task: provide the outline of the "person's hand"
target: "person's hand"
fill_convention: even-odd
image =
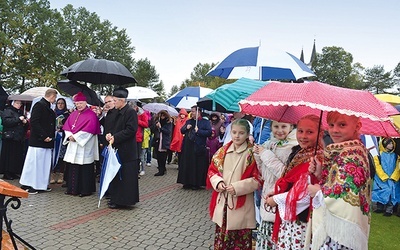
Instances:
[[[199,129],[198,130],[198,126],[195,126],[194,131],[197,133]]]
[[[309,172],[313,174],[319,179],[321,178],[322,168],[322,163],[315,157],[311,157],[310,162],[309,168]]]
[[[307,188],[308,192],[311,197],[314,197],[319,190],[321,190],[320,185],[318,184],[309,184]]]
[[[111,133],[107,133],[109,134],[106,134],[105,139],[108,141],[110,141],[112,136]]]
[[[189,129],[192,127],[191,123],[190,125],[189,123],[186,128]]]
[[[68,137],[69,141],[75,142],[76,141],[72,135]]]
[[[52,141],[52,138],[48,137],[44,139],[45,142],[49,142]]]
[[[224,192],[226,190],[226,186],[224,182],[222,181],[218,183],[216,188],[218,192]]]
[[[262,145],[256,144],[253,146],[253,149],[254,153],[259,154],[261,154],[263,152],[264,148]]]
[[[161,125],[159,121],[156,123],[156,127],[158,128],[161,128]]]
[[[255,140],[256,139],[252,136],[254,135],[249,135],[249,142],[253,144]]]
[[[231,185],[227,186],[226,189],[227,193],[233,195],[231,196],[236,195],[236,192],[233,186]]]
[[[271,207],[276,207],[277,205],[277,204],[274,200],[272,195],[267,198],[265,203]]]

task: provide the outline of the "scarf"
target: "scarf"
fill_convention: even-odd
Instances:
[[[224,169],[224,162],[227,151],[233,142],[231,141],[219,149],[213,156],[209,167],[206,182],[206,186],[208,190],[213,188],[211,184],[210,179],[212,176],[217,175],[221,177]],[[241,177],[241,181],[242,180],[253,177],[261,184],[261,177],[259,173],[252,149],[253,145],[247,141],[247,145],[246,152],[247,150],[246,161],[246,167],[244,172]],[[217,203],[217,199],[219,192],[213,189],[212,195],[210,203],[209,210],[212,219],[214,213],[215,207]],[[242,195],[237,197],[237,203],[234,209],[238,209],[244,205],[246,200],[246,195]]]
[[[366,149],[360,140],[353,140],[340,143],[329,144],[326,148],[324,158],[324,163],[322,167],[322,173],[320,183],[323,196],[337,199],[339,198],[353,206],[359,206],[364,215],[369,215],[370,211],[370,174],[369,163]]]
[[[285,218],[290,221],[295,221],[297,218],[296,211],[297,205],[297,201],[303,198],[308,193],[306,192],[309,178],[310,178],[311,183],[317,183],[317,178],[313,175],[309,175],[308,169],[310,160],[310,158],[314,156],[315,151],[315,147],[306,148],[294,147],[294,151],[291,156],[289,156],[290,161],[283,173],[281,178],[276,181],[275,188],[275,194],[278,194],[288,192],[285,204]],[[277,208],[273,231],[272,240],[277,243],[279,230],[282,221],[278,210]],[[318,148],[316,157],[321,161],[323,152],[321,148]]]

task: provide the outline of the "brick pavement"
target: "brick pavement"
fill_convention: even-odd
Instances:
[[[15,232],[30,244],[38,249],[48,250],[63,249],[67,250],[78,249],[180,249],[200,250],[212,249],[214,225],[210,220],[208,214],[208,204],[211,193],[207,190],[183,190],[180,184],[176,184],[177,172],[177,165],[167,165],[167,175],[159,177],[152,176],[157,172],[155,159],[151,167],[145,167],[146,175],[139,180],[140,190],[140,201],[132,209],[112,210],[107,207],[107,201],[103,199],[100,208],[97,208],[98,200],[96,195],[81,198],[63,194],[65,190],[58,185],[51,185],[54,191],[47,193],[40,193],[21,200],[22,204],[17,211],[8,206],[7,212],[8,218],[13,220],[12,227]],[[18,180],[8,181],[19,187]]]

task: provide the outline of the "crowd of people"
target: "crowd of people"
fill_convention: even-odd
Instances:
[[[117,176],[112,180],[106,193],[109,207],[113,209],[129,207],[139,202],[139,179],[145,175],[145,166],[151,166],[151,158],[156,159],[158,171],[155,175],[158,179],[167,174],[167,165],[175,158],[178,166],[177,183],[181,183],[183,189],[198,190],[206,187],[213,190],[209,208],[212,221],[216,223],[214,249],[252,249],[253,230],[257,229],[256,249],[367,249],[372,201],[378,206],[375,212],[390,217],[397,209],[397,205],[400,200],[400,178],[399,157],[394,151],[397,142],[391,138],[381,138],[379,145],[380,154],[371,161],[370,154],[360,139],[359,131],[362,125],[359,118],[330,111],[327,116],[328,131],[322,130],[319,117],[312,115],[304,116],[295,124],[272,121],[235,112],[231,115],[217,112],[204,113],[195,105],[190,110],[180,109],[178,116],[171,116],[165,109],[153,114],[143,109],[140,102],[127,102],[128,90],[119,87],[104,98],[104,107],[90,107],[82,92],[73,96],[75,108],[69,111],[63,98],[56,99],[58,91],[49,89],[41,100],[35,104],[28,118],[21,108],[21,101],[14,101],[2,111],[0,126],[2,133],[0,171],[5,179],[19,179],[20,184],[31,194],[51,191],[48,184],[63,184],[67,195],[86,197],[96,192],[96,180],[102,168],[102,150],[110,144],[117,150],[121,167]]]

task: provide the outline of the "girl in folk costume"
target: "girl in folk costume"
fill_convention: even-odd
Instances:
[[[74,96],[74,99],[76,110],[70,114],[63,127],[65,134],[63,144],[67,145],[67,149],[63,160],[68,164],[67,170],[68,168],[67,189],[66,194],[84,196],[91,195],[95,190],[95,182],[94,161],[99,159],[98,140],[97,135],[100,134],[100,124],[96,114],[91,109],[87,107],[86,97],[80,92]]]
[[[327,146],[325,150],[323,162],[316,160],[310,167],[310,172],[321,179],[318,185],[309,185],[308,190],[313,197],[312,236],[312,249],[356,249],[361,250],[368,249],[368,240],[370,224],[371,186],[370,171],[367,150],[359,138],[359,131],[362,125],[358,117],[344,115],[337,112],[329,112],[327,116],[328,130],[331,137],[334,143]]]
[[[310,176],[308,171],[311,159],[315,154],[317,159],[322,159],[323,150],[322,149],[322,139],[323,133],[319,125],[319,117],[314,115],[307,115],[299,120],[297,126],[296,137],[299,145],[292,148],[292,152],[288,158],[288,162],[281,177],[276,182],[273,195],[270,194],[264,205],[267,211],[276,212],[273,230],[272,239],[276,244],[276,249],[305,249],[306,230],[310,211],[311,199],[307,192],[307,185],[310,180],[313,184],[317,182],[316,176]]]
[[[263,179],[263,185],[261,197],[260,212],[262,221],[260,226],[259,226],[257,238],[257,249],[276,249],[275,244],[272,240],[272,234],[275,217],[274,213],[265,207],[265,203],[269,193],[274,192],[274,187],[277,180],[281,176],[288,158],[294,146],[298,145],[296,137],[296,130],[294,129],[292,124],[272,121],[271,126],[271,134],[270,139],[261,145],[255,145],[254,148],[255,158],[260,172]]]
[[[377,203],[377,209],[374,211],[377,213],[384,213],[384,216],[391,216],[394,211],[394,207],[400,200],[400,185],[399,181],[400,175],[400,170],[399,165],[400,157],[394,152],[396,145],[395,141],[391,138],[384,138],[379,142],[380,156],[375,156],[374,159],[376,170],[372,192],[372,201]]]
[[[213,222],[217,223],[215,234],[214,249],[228,250],[231,249],[239,249],[243,250],[252,249],[252,230],[256,227],[254,202],[253,193],[261,184],[260,176],[252,150],[252,145],[248,140],[250,129],[248,121],[240,119],[234,122],[231,129],[232,141],[219,149],[215,154],[209,167],[207,178],[207,187],[213,189],[210,205],[210,214]]]

